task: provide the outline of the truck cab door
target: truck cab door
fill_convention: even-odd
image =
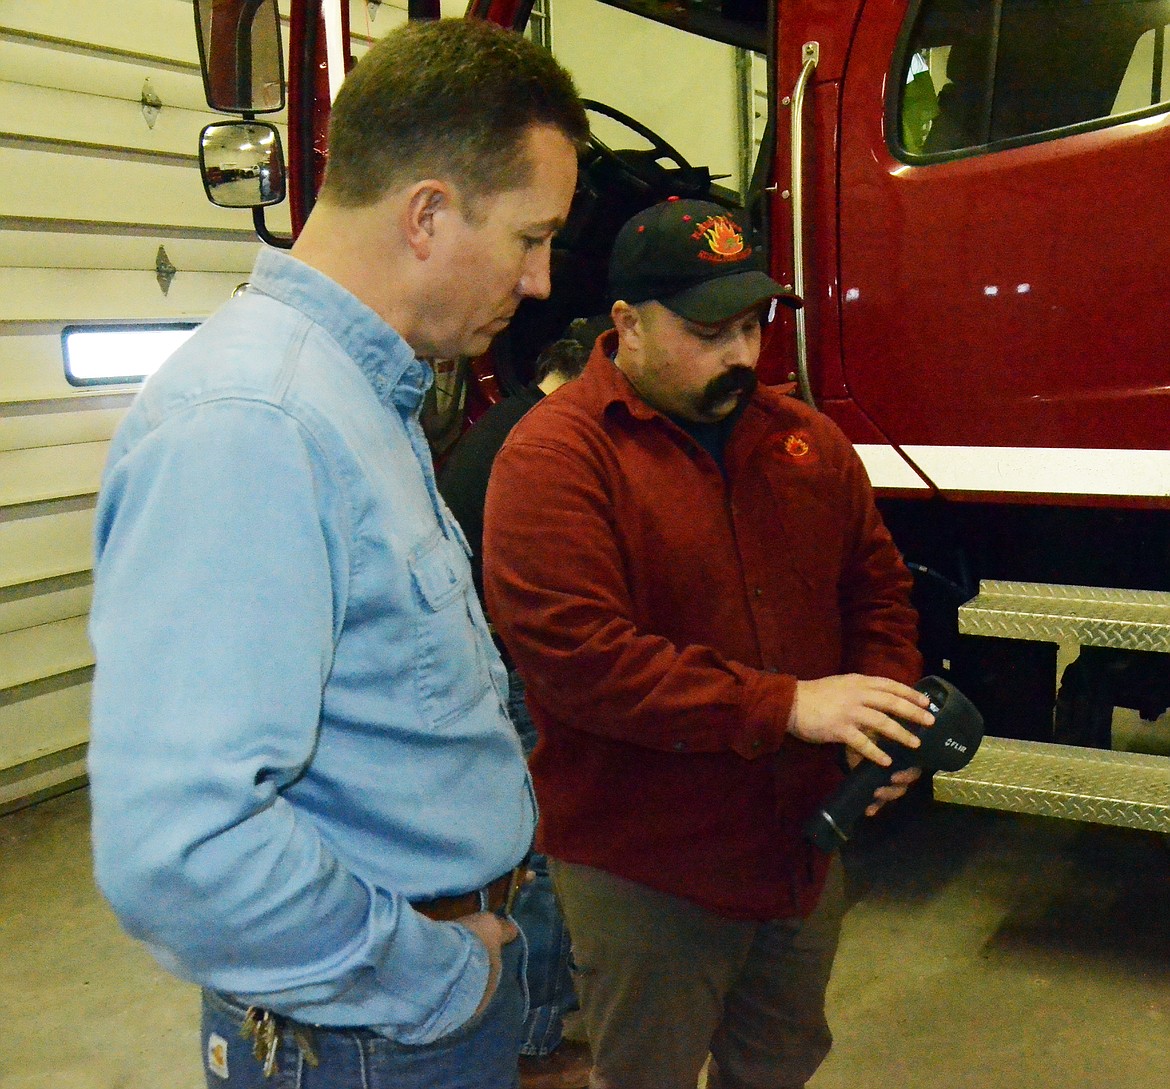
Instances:
[[[848,399],[944,494],[1170,495],[1170,374],[1166,346],[1166,287],[1170,279],[1170,235],[1165,228],[1166,179],[1170,176],[1170,0],[1112,0],[1100,3],[942,0],[868,0],[862,10],[840,90],[839,267],[841,368]]]

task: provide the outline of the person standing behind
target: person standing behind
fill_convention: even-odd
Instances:
[[[517,424],[495,461],[485,512],[484,575],[487,607],[528,686],[529,705],[543,741],[530,762],[541,806],[540,836],[573,938],[577,989],[594,1056],[596,1089],[692,1089],[709,1051],[711,1089],[794,1089],[805,1084],[831,1047],[824,1002],[843,909],[841,861],[815,850],[802,836],[803,824],[841,779],[841,755],[889,764],[874,738],[918,744],[900,722],[930,725],[925,697],[909,686],[921,673],[909,576],[878,514],[863,467],[849,442],[829,420],[785,393],[755,384],[762,320],[771,299],[794,307],[801,303],[771,278],[737,217],[718,204],[672,199],[636,215],[617,236],[609,268],[614,332],[600,338],[582,377]],[[909,771],[875,794],[869,812],[902,794],[918,772]]]
[[[533,380],[515,393],[489,406],[456,443],[438,471],[438,488],[467,538],[471,553],[471,565],[476,587],[482,596],[482,559],[483,511],[491,469],[499,449],[516,423],[532,408],[553,392],[582,373],[597,334],[611,327],[607,319],[579,319],[573,322],[562,337],[545,348],[536,359]]]
[[[577,1006],[570,973],[571,940],[556,901],[545,857],[537,853],[528,861],[535,878],[518,893],[515,918],[528,943],[527,979],[530,1005],[520,1055],[522,1089],[585,1089],[592,1063],[586,1044],[563,1040],[564,1014]],[[548,346],[537,359],[534,380],[516,393],[490,406],[454,446],[438,474],[438,489],[466,535],[471,551],[471,567],[477,590],[482,596],[482,555],[483,509],[492,463],[509,432],[524,415],[547,396],[581,374],[595,338],[609,324],[576,320],[563,338]],[[525,704],[523,681],[514,669],[508,668],[509,710],[527,757],[531,754],[538,738]]]
[[[511,1089],[524,1007],[516,927],[507,916],[533,833],[535,810],[523,755],[505,711],[506,678],[474,592],[461,536],[439,498],[418,412],[433,375],[422,359],[481,354],[524,298],[548,295],[550,242],[568,212],[588,123],[570,78],[547,53],[519,36],[478,21],[413,22],[377,43],[348,76],[332,109],[326,182],[292,253],[262,251],[245,294],[227,303],[148,381],[113,441],[98,503],[92,638],[96,651],[90,762],[96,880],[128,932],[146,943],[165,968],[203,987],[203,1055],[208,1086],[255,1086],[314,1067],[313,1084],[328,1089]]]

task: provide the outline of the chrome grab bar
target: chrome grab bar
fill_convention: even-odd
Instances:
[[[805,287],[803,241],[804,235],[803,202],[803,111],[806,86],[819,60],[819,42],[806,42],[802,49],[803,66],[791,97],[791,184],[794,292],[803,299]],[[795,310],[796,351],[796,375],[799,394],[806,403],[815,407],[809,376],[807,334],[804,308]]]

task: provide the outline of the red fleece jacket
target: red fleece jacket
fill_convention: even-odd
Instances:
[[[675,424],[642,402],[610,358],[616,333],[600,340],[583,376],[544,400],[517,425],[495,461],[485,510],[484,579],[489,612],[527,684],[528,703],[541,739],[530,761],[542,814],[537,844],[552,857],[597,867],[733,917],[764,919],[808,914],[820,894],[826,859],[800,836],[804,821],[840,780],[838,747],[807,744],[785,733],[796,681],[855,671],[915,683],[921,671],[908,573],[874,505],[866,474],[853,448],[831,421],[781,391],[758,388],[725,446],[725,476],[711,456]]]

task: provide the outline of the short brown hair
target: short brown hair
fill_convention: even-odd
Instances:
[[[515,32],[475,19],[443,19],[405,24],[377,42],[348,75],[332,107],[329,134],[329,155],[322,195],[345,208],[370,205],[395,188],[425,177],[449,177],[473,199],[527,185],[531,165],[519,151],[532,124],[554,125],[580,149],[588,136],[588,121],[571,78],[549,52]]]
[[[551,344],[540,353],[534,365],[534,380],[538,383],[555,373],[568,381],[580,376],[590,356],[590,349],[575,339],[562,339]]]

